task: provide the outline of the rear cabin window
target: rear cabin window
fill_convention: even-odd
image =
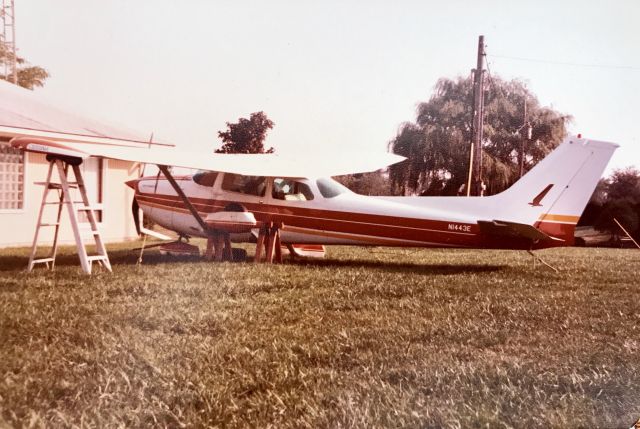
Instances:
[[[273,183],[272,196],[275,199],[291,201],[300,201],[313,200],[314,197],[308,185],[302,182],[289,179],[280,178],[276,178]]]
[[[319,190],[323,197],[328,198],[332,198],[337,196],[341,194],[351,192],[349,189],[331,179],[325,178],[321,178],[316,181]]]
[[[205,171],[200,171],[193,175],[193,181],[198,184],[202,186],[212,187],[214,184],[218,174],[217,172]]]
[[[262,176],[248,176],[232,174],[225,174],[222,183],[222,189],[226,191],[235,192],[249,195],[264,196],[266,188],[266,178]]]

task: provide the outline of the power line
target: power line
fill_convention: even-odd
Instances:
[[[557,65],[577,67],[595,68],[616,69],[632,70],[636,71],[640,71],[640,67],[621,65],[592,64],[582,63],[577,63],[557,61],[540,59],[517,57],[491,54],[491,56],[495,58],[499,58],[512,60],[519,61],[532,62]]]
[[[488,56],[485,51],[486,63],[489,81],[490,85],[495,89],[496,87],[501,92],[503,97],[506,99],[508,98],[506,93],[505,93],[503,88],[499,85],[496,85],[493,80],[490,68],[490,63],[488,59]]]

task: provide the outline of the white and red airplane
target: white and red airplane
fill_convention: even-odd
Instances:
[[[370,155],[353,158],[338,156],[328,162],[294,159],[272,154],[251,155],[191,154],[172,148],[136,148],[49,141],[30,137],[13,139],[12,145],[23,150],[43,153],[66,160],[81,159],[92,156],[156,164],[162,173],[127,182],[135,191],[135,204],[153,221],[183,236],[211,237],[219,233],[232,241],[261,242],[260,227],[275,225],[282,244],[339,245],[371,245],[425,247],[515,249],[532,250],[573,244],[575,227],[617,144],[570,136],[550,154],[505,192],[487,197],[372,197],[355,194],[328,176],[370,171],[398,162],[403,158],[390,154]],[[168,165],[201,170],[195,174],[174,177]]]

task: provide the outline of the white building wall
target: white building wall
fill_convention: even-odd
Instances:
[[[125,181],[138,178],[139,170],[132,162],[112,160],[104,160],[104,167],[102,197],[103,212],[100,227],[103,239],[107,242],[115,242],[129,240],[137,238],[135,227],[131,213],[131,206],[133,195],[133,190],[126,186]],[[38,213],[42,199],[43,186],[33,183],[45,181],[49,165],[43,154],[26,153],[26,159],[24,189],[24,207],[20,210],[0,210],[0,247],[27,246],[31,245],[35,231]],[[59,240],[61,244],[75,244],[70,226],[66,206],[62,214]],[[53,235],[53,227],[41,228],[39,243],[47,244],[51,243]],[[42,218],[51,222],[55,221],[57,205],[48,205]],[[48,200],[54,200],[58,192],[50,191]],[[87,242],[92,243],[91,237],[87,234]]]

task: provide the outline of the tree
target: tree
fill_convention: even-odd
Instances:
[[[469,162],[470,143],[472,139],[472,116],[473,86],[470,79],[459,78],[455,80],[443,78],[438,81],[431,99],[418,105],[416,121],[402,124],[396,136],[388,145],[394,153],[407,157],[407,161],[390,167],[390,177],[395,190],[400,194],[441,195],[455,195],[467,181]],[[483,151],[483,178],[487,188],[487,194],[495,194],[507,188],[519,178],[519,159],[521,144],[524,139],[524,171],[528,170],[560,143],[566,133],[565,124],[571,117],[540,105],[536,97],[519,80],[505,81],[497,77],[492,77],[490,86],[485,96],[485,115]],[[532,127],[531,141],[527,140],[524,113],[525,100],[527,112],[526,120]]]
[[[274,122],[269,119],[264,112],[260,111],[251,114],[249,119],[243,118],[239,118],[238,123],[226,123],[227,127],[227,131],[219,131],[218,135],[222,140],[224,144],[220,149],[216,150],[216,153],[274,153],[274,148],[272,147],[265,151],[264,143],[268,130],[273,128]]]
[[[385,173],[380,171],[376,171],[374,172],[360,173],[340,176],[334,178],[339,182],[354,192],[362,195],[379,196],[390,195],[391,193],[390,183]]]
[[[18,66],[17,71],[17,84],[22,87],[32,90],[36,87],[43,87],[45,80],[49,77],[49,73],[42,67],[28,65],[28,62],[24,59],[20,57],[16,57],[16,62]],[[6,63],[11,60],[13,53],[7,50],[4,45],[0,44],[0,66],[3,70]],[[8,75],[0,74],[0,79],[12,81],[12,76]]]
[[[619,228],[613,219],[617,219],[636,240],[640,240],[640,170],[630,167],[628,168],[615,170],[611,176],[604,183],[604,197],[595,192],[590,203],[599,207],[598,214],[595,218],[595,225],[597,229],[609,231],[617,235],[623,235]]]

